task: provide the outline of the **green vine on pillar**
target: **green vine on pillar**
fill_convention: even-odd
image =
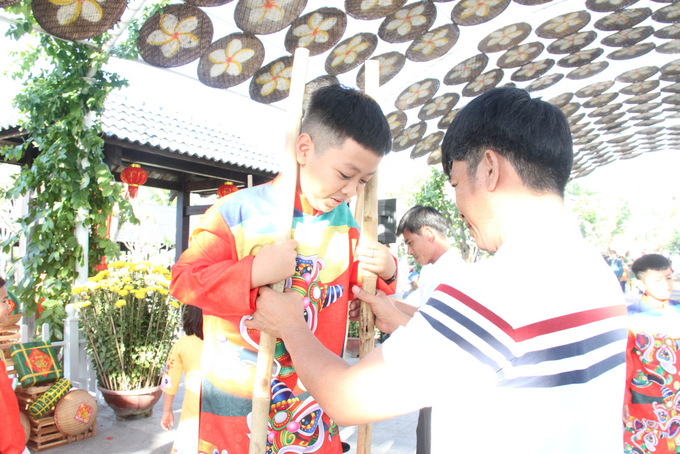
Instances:
[[[75,235],[79,221],[89,235],[88,261],[90,274],[103,257],[110,259],[118,255],[118,246],[107,238],[106,221],[117,206],[120,219],[136,222],[129,203],[123,197],[123,187],[115,179],[104,158],[100,118],[108,92],[127,84],[117,75],[101,70],[109,57],[99,50],[107,36],[96,37],[89,44],[69,42],[41,34],[38,45],[17,55],[21,67],[11,76],[24,82],[23,88],[13,102],[25,118],[20,123],[27,139],[20,145],[0,149],[0,153],[5,159],[19,161],[28,156],[28,161],[16,176],[12,186],[0,196],[17,199],[29,195],[28,214],[18,221],[26,241],[26,250],[19,264],[14,264],[10,277],[14,280],[15,290],[24,306],[24,315],[31,315],[40,310],[36,326],[49,321],[55,339],[61,339],[65,305],[69,301],[78,265],[84,264],[84,252]],[[24,14],[26,20],[12,27],[7,35],[17,39],[31,32],[33,20],[24,2],[12,12]],[[5,252],[19,245],[19,235],[2,243]]]

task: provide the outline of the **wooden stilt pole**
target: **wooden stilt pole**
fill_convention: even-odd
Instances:
[[[309,51],[304,48],[297,48],[295,53],[288,100],[289,104],[287,117],[290,122],[286,130],[285,155],[282,164],[281,181],[279,182],[281,201],[279,205],[281,230],[277,233],[277,241],[283,241],[290,238],[294,208],[295,193],[297,181],[297,166],[295,148],[300,128],[302,113],[302,107]],[[267,445],[268,423],[270,408],[271,377],[275,346],[277,339],[269,334],[262,332],[260,338],[252,405],[251,437],[249,448],[249,454],[265,454]],[[283,292],[285,282],[281,281],[271,287],[276,291]]]
[[[377,241],[378,219],[378,202],[377,198],[378,174],[376,173],[369,181],[364,189],[362,206],[361,239]],[[375,317],[368,303],[362,302],[360,309],[360,327],[359,331],[360,343],[360,359],[374,349],[375,330]],[[366,60],[365,65],[365,93],[376,98],[379,83],[379,62],[375,60]],[[357,436],[357,454],[371,454],[372,423],[359,426]],[[371,294],[375,294],[377,277],[374,273],[362,270],[362,289]]]

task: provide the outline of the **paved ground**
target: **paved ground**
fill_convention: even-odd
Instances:
[[[162,398],[155,407],[150,417],[135,417],[122,421],[118,421],[112,411],[104,401],[98,401],[97,436],[58,447],[44,450],[48,454],[98,453],[107,454],[169,454],[172,446],[174,431],[166,432],[160,428],[160,420],[162,413]],[[415,430],[418,412],[373,424],[372,454],[408,454],[415,453]],[[341,428],[341,438],[352,446],[351,454],[356,452],[357,427]],[[179,421],[180,410],[183,394],[183,384],[174,401],[175,421]]]

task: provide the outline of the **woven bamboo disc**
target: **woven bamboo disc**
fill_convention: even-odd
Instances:
[[[197,7],[185,4],[173,4],[167,6],[146,20],[139,32],[137,46],[143,59],[152,66],[161,67],[174,67],[184,65],[199,58],[207,50],[211,43],[213,35],[213,26],[207,14]]]
[[[450,125],[455,117],[461,109],[460,108],[456,108],[451,110],[438,121],[437,128],[440,129],[447,130]]]
[[[75,389],[67,393],[57,404],[55,408],[55,423],[59,431],[67,435],[77,435],[86,432],[96,422],[97,412],[97,405],[95,400],[87,391],[80,389]]]
[[[450,85],[454,85],[469,82],[482,73],[488,63],[489,59],[487,55],[482,53],[469,58],[454,66],[445,76],[443,80],[444,84]]]
[[[601,43],[606,46],[615,47],[627,47],[640,42],[652,35],[654,31],[653,26],[641,26],[622,30],[612,34],[602,39]]]
[[[287,51],[293,54],[296,48],[301,47],[307,48],[312,56],[318,55],[328,50],[338,43],[345,32],[347,24],[347,19],[345,14],[342,10],[335,8],[324,7],[304,15],[294,20],[287,32],[284,40],[284,44]]]
[[[300,14],[304,9],[307,3],[307,0],[293,0],[286,2],[252,2],[248,0],[239,0],[234,11],[234,17],[237,27],[246,32],[257,34],[270,34],[282,30],[292,23]]]
[[[431,2],[427,0],[407,5],[403,7],[386,17],[381,24],[378,31],[378,36],[383,40],[390,43],[398,43],[410,41],[427,31],[434,22],[436,18],[437,12],[436,6]]]
[[[445,134],[443,131],[437,131],[423,138],[420,142],[416,144],[411,152],[410,157],[411,159],[415,159],[429,154],[433,151],[437,149],[441,143],[443,138]]]
[[[567,54],[579,51],[593,42],[597,37],[597,33],[593,31],[583,31],[579,32],[573,33],[557,40],[550,44],[547,49],[549,53],[558,54]]]
[[[538,61],[532,61],[527,63],[514,72],[511,76],[511,80],[518,82],[529,81],[537,78],[548,72],[554,65],[555,61],[552,59],[545,59]]]
[[[604,51],[603,49],[598,47],[599,48],[586,49],[574,52],[560,59],[557,63],[558,66],[567,68],[578,67],[588,64],[592,62],[601,55]]]
[[[473,2],[468,2],[460,0],[454,7],[451,14],[452,21],[458,25],[469,26],[475,25],[489,21],[501,14],[510,4],[510,0],[480,0]]]
[[[561,107],[565,105],[572,100],[572,99],[574,95],[572,92],[567,92],[550,99],[547,101],[549,102],[557,106],[557,107]]]
[[[577,32],[587,25],[591,17],[587,11],[577,11],[570,13],[564,14],[553,18],[540,25],[535,31],[536,35],[542,38],[551,39],[559,39]]]
[[[325,64],[325,70],[330,75],[336,75],[345,73],[359,66],[369,58],[375,50],[378,44],[378,37],[371,33],[359,33],[342,41],[331,51],[327,57]]]
[[[254,73],[250,83],[249,91],[251,99],[266,104],[268,104],[279,101],[288,97],[290,89],[290,79],[292,75],[293,55],[287,55],[279,58],[262,67]]]
[[[655,66],[646,66],[644,67],[636,68],[625,72],[616,77],[616,81],[627,83],[633,83],[642,81],[647,79],[659,71],[659,67]]]
[[[386,115],[387,120],[390,128],[392,138],[395,138],[402,132],[406,125],[407,121],[407,115],[402,111],[398,110],[390,113]]]
[[[606,61],[601,61],[597,62],[593,62],[583,65],[568,73],[566,76],[569,79],[575,80],[579,80],[591,77],[605,70],[610,64]]]
[[[675,23],[680,21],[680,5],[676,1],[671,4],[663,7],[659,9],[654,12],[652,17],[655,21],[663,23]]]
[[[5,8],[12,5],[20,2],[22,0],[0,0],[0,8]]]
[[[460,34],[459,28],[454,24],[446,24],[440,27],[424,32],[411,43],[406,51],[406,58],[412,61],[420,62],[429,61],[444,55],[456,44]]]
[[[631,28],[648,18],[652,14],[652,10],[649,8],[630,8],[616,11],[602,18],[595,22],[594,27],[603,31],[617,31]]]
[[[478,47],[478,51],[486,53],[492,53],[501,51],[505,51],[517,45],[525,39],[532,31],[531,25],[525,22],[521,22],[506,26],[491,33],[479,42]]]
[[[404,128],[400,134],[393,140],[392,147],[392,151],[396,152],[404,150],[411,147],[421,139],[427,129],[427,123],[422,121]]]
[[[121,17],[127,5],[126,0],[110,0],[99,2],[91,0],[68,2],[53,2],[49,0],[33,0],[31,7],[35,19],[44,30],[56,37],[68,40],[83,40],[97,36],[112,28]]]
[[[439,79],[429,78],[414,83],[400,93],[395,102],[395,107],[400,110],[405,110],[424,105],[426,103],[435,95],[439,87]]]
[[[607,58],[615,60],[623,60],[635,58],[641,56],[650,52],[656,47],[655,43],[647,42],[643,42],[627,47],[622,48],[612,52],[606,56]]]
[[[541,54],[545,47],[541,42],[533,42],[531,43],[525,43],[512,47],[499,57],[497,61],[497,66],[501,68],[510,68],[519,67],[535,59],[539,55]]]
[[[586,0],[586,8],[593,11],[598,12],[610,12],[618,10],[626,7],[638,2],[640,0],[616,0],[612,1],[602,0]]]
[[[546,75],[533,80],[530,84],[523,88],[530,93],[532,92],[547,89],[545,88],[551,87],[564,78],[564,74],[560,73],[556,73],[552,74],[546,74]]]
[[[347,14],[357,19],[364,20],[370,20],[383,18],[393,13],[403,6],[406,2],[406,0],[393,0],[388,3],[376,1],[377,2],[368,3],[363,0],[345,0],[345,10]]]
[[[369,58],[372,60],[379,60],[379,85],[382,86],[397,75],[404,67],[406,59],[401,53],[394,51]],[[365,65],[362,65],[357,73],[356,80],[357,86],[363,90],[364,89]]]
[[[235,33],[221,38],[213,43],[201,57],[199,63],[197,71],[199,80],[207,86],[218,88],[228,88],[242,83],[255,73],[261,66],[265,55],[264,47],[258,38],[251,34]]]
[[[497,68],[482,74],[481,74],[467,84],[461,92],[463,96],[469,97],[473,97],[483,93],[496,87],[502,79],[504,74],[502,69]]]
[[[440,117],[452,110],[459,100],[460,96],[458,93],[452,92],[435,97],[426,103],[420,110],[418,114],[418,118],[424,121]]]

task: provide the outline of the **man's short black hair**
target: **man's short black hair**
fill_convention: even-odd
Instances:
[[[631,267],[631,269],[636,276],[640,277],[644,273],[651,270],[656,271],[664,271],[670,269],[672,265],[669,259],[662,255],[658,254],[646,254],[635,260]]]
[[[570,175],[573,162],[572,140],[569,124],[563,112],[554,105],[536,98],[531,98],[525,90],[511,87],[502,87],[493,89],[475,98],[457,114],[449,127],[442,144],[442,163],[445,174],[450,177],[453,161],[463,161],[467,163],[469,174],[474,175],[485,150],[490,149],[500,154],[510,161],[527,187],[540,192],[548,191],[563,196],[565,187]]]
[[[397,229],[397,235],[403,235],[404,231],[407,230],[412,233],[419,234],[421,229],[426,226],[438,231],[444,237],[446,237],[451,228],[451,224],[447,218],[442,215],[439,211],[434,208],[429,206],[415,205],[404,214],[399,222]]]
[[[329,146],[341,146],[346,139],[350,138],[379,156],[385,156],[391,149],[392,140],[390,128],[385,116],[377,102],[369,96],[357,90],[336,84],[322,87],[313,93],[302,122],[301,133],[308,133],[317,146],[321,145],[321,153]]]

